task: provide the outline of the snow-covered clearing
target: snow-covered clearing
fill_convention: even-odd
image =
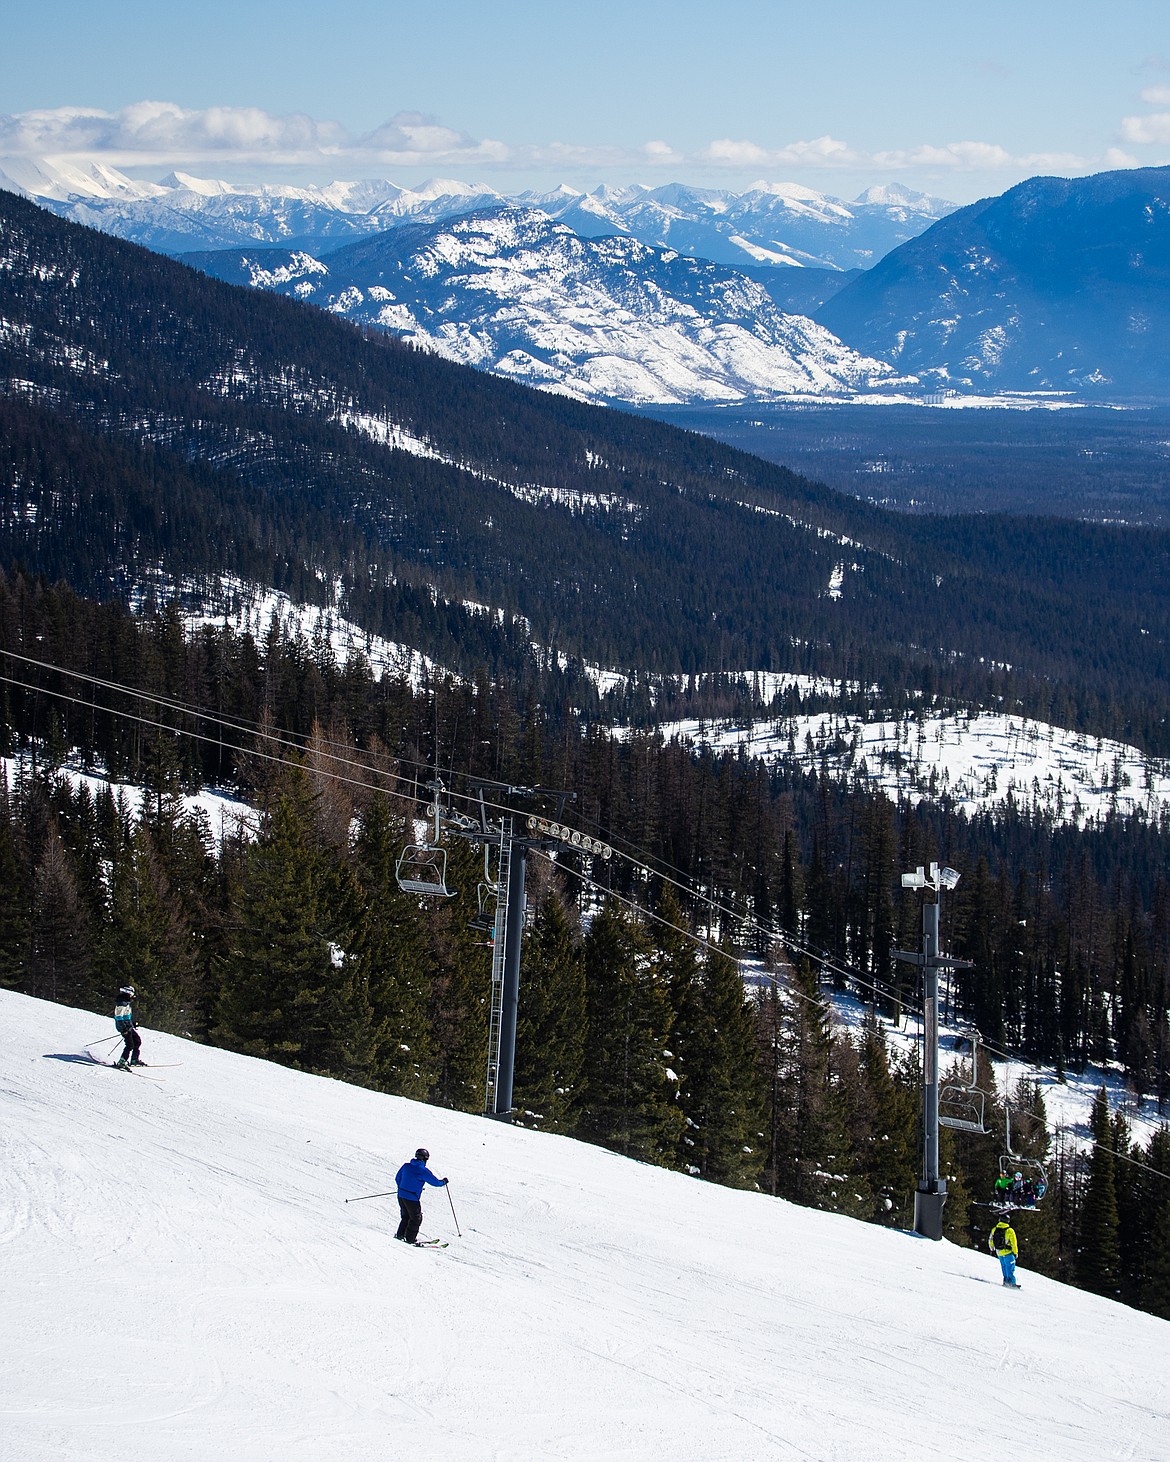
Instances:
[[[209,833],[217,844],[241,833],[253,835],[259,823],[259,814],[255,808],[242,801],[231,791],[206,787],[196,793],[183,794],[181,799],[188,815],[201,816]],[[140,816],[148,807],[152,794],[140,785],[116,782],[97,770],[87,770],[72,760],[56,768],[56,775],[65,779],[74,789],[84,786],[95,799],[109,790],[116,801],[122,799],[131,815]],[[0,772],[10,789],[16,788],[21,777],[32,774],[32,763],[30,758],[0,757]]]
[[[1170,767],[1127,744],[1077,733],[1026,718],[989,712],[950,714],[931,713],[899,719],[870,719],[829,712],[744,722],[684,720],[661,726],[663,736],[724,751],[746,750],[748,754],[771,761],[782,759],[812,770],[825,766],[834,777],[859,776],[894,799],[904,795],[914,802],[949,795],[956,807],[969,813],[1006,806],[1009,798],[1020,808],[1081,825],[1113,813],[1124,816],[1139,812],[1154,820],[1170,807]]]
[[[1164,1460],[1170,1431],[1170,1325],[1029,1273],[1022,1225],[1022,1292],[1005,1294],[991,1256],[712,1186],[572,1142],[361,1090],[144,1031],[145,1059],[178,1066],[131,1075],[88,1063],[82,1046],[113,1032],[103,1018],[0,991],[0,1141],[4,1171],[0,1220],[0,1426],[5,1462],[98,1462],[130,1452],[164,1462],[296,1462],[328,1456],[363,1462],[410,1455],[460,1462],[763,1459],[979,1459],[1022,1454],[1038,1461]],[[393,1199],[347,1204],[344,1199],[391,1188],[394,1169],[421,1141],[450,1185],[463,1236],[456,1237],[446,1194],[428,1189],[423,1231],[451,1240],[447,1250],[417,1253],[393,1242]]]

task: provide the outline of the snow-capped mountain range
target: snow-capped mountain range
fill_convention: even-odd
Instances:
[[[730,269],[625,237],[585,238],[537,208],[492,208],[433,224],[413,224],[319,256],[304,250],[244,250],[183,257],[214,277],[306,300],[361,324],[390,330],[456,361],[583,399],[640,403],[727,402],[797,397],[842,398],[915,384],[884,363],[851,350],[809,318],[782,312],[763,285]]]
[[[585,237],[619,235],[731,266],[864,268],[952,211],[954,204],[894,186],[871,188],[849,203],[795,184],[759,182],[740,193],[694,188],[676,182],[662,187],[600,187],[588,192],[564,186],[546,193],[503,194],[485,184],[436,179],[410,189],[385,180],[337,182],[322,186],[242,185],[173,173],[155,183],[133,179],[103,164],[0,157],[0,186],[26,195],[63,216],[169,254],[263,243],[319,249],[324,241],[344,242],[413,222],[436,222],[487,207],[521,206],[539,210]]]

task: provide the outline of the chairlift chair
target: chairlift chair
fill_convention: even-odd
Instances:
[[[477,912],[468,921],[468,926],[472,929],[494,935],[498,908],[499,893],[500,889],[498,880],[492,880],[490,870],[490,847],[484,846],[484,880],[477,885]]]
[[[1005,1103],[1005,1144],[1007,1151],[999,1157],[999,1170],[1001,1179],[1011,1177],[1013,1181],[1010,1187],[1005,1190],[1004,1200],[1007,1205],[1018,1208],[1034,1208],[1042,1201],[1048,1191],[1049,1179],[1047,1166],[1039,1159],[1023,1156],[1013,1151],[1011,1129],[1011,1103]]]
[[[986,1094],[978,1085],[978,1052],[980,1040],[977,1030],[959,1039],[971,1041],[971,1074],[969,1082],[958,1079],[941,1086],[938,1096],[938,1125],[979,1135],[986,1135],[989,1130],[985,1124],[985,1108]]]
[[[434,820],[434,839],[407,845],[399,856],[396,866],[396,881],[402,891],[426,896],[450,898],[455,894],[446,885],[447,852],[440,844],[441,815],[440,804],[441,782],[433,781],[427,784],[434,794],[432,808]]]

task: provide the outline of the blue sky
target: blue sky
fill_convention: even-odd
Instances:
[[[433,175],[483,181],[497,188],[675,181],[735,189],[756,180],[793,181],[848,198],[870,184],[895,181],[962,202],[997,192],[1034,173],[1081,174],[1106,168],[1170,163],[1170,6],[1162,0],[1126,0],[1115,6],[1071,0],[985,0],[976,7],[902,0],[737,0],[562,3],[558,0],[446,0],[434,5],[365,0],[205,0],[198,6],[123,0],[6,0],[0,56],[0,154],[99,157],[138,176],[159,176],[174,167],[233,180],[297,181],[384,175],[407,185]]]

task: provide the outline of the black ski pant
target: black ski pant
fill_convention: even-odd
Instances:
[[[398,1201],[401,1214],[401,1220],[395,1238],[410,1243],[415,1243],[421,1225],[422,1217],[421,1201],[399,1197]]]
[[[138,1062],[141,1045],[141,1039],[135,1029],[131,1029],[123,1033],[125,1044],[121,1059],[134,1062]]]

